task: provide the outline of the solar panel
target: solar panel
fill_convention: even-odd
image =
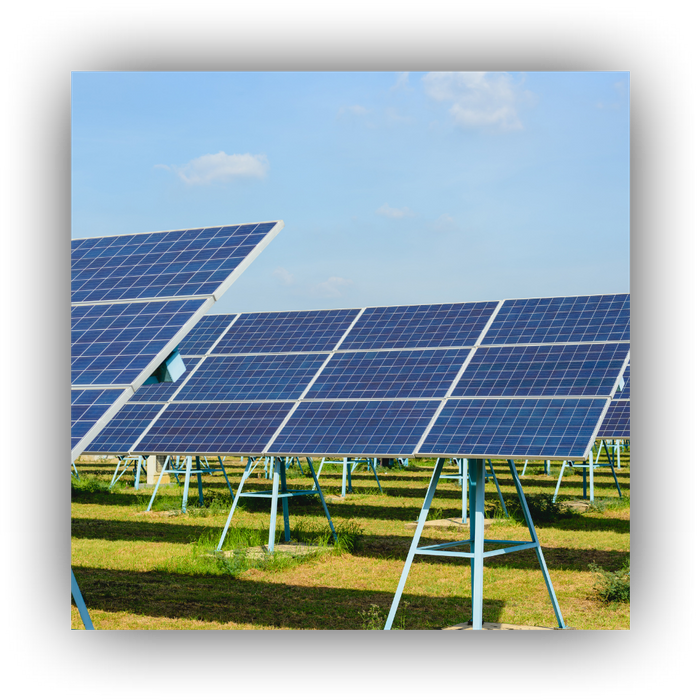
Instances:
[[[221,314],[210,314],[204,316],[198,321],[196,325],[183,341],[179,345],[180,354],[184,357],[191,356],[202,356],[209,350],[213,343],[217,340],[236,317],[235,315]]]
[[[614,439],[630,439],[630,399],[625,400],[615,400],[611,401],[610,406],[605,416],[602,424],[597,434],[597,438]]]
[[[105,417],[112,406],[125,393],[123,389],[87,389],[85,390],[71,390],[71,446],[72,450],[96,423]]]
[[[131,447],[148,426],[165,404],[156,404],[130,401],[121,407],[114,417],[85,451],[86,453],[99,454],[123,454],[128,453]]]
[[[104,425],[171,353],[209,308],[283,227],[283,222],[269,222],[72,240],[72,389],[110,390],[117,393],[84,394],[73,410],[72,433],[72,460],[76,459],[95,439]],[[135,401],[142,404],[145,397],[170,399],[173,394],[170,389],[144,389]],[[205,325],[213,335],[217,321],[207,321]],[[106,405],[107,397],[115,399],[111,405]],[[100,397],[90,404],[89,397]],[[198,342],[207,342],[203,335]]]
[[[206,341],[212,351],[174,397],[163,415],[133,450],[138,452],[221,454],[278,454],[372,456],[439,456],[582,457],[588,450],[629,355],[629,317],[629,295],[604,296],[420,306],[229,315],[217,322],[217,329],[234,322],[218,341],[212,332]]]

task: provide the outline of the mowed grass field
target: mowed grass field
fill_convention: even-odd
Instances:
[[[73,480],[72,519],[72,566],[96,629],[380,629],[385,622],[413,535],[410,523],[418,518],[434,463],[412,460],[407,468],[380,468],[381,494],[372,473],[359,466],[352,476],[354,492],[342,499],[340,466],[324,465],[320,482],[342,544],[299,559],[279,554],[265,560],[247,559],[241,554],[226,559],[211,556],[224,526],[232,500],[221,474],[203,476],[205,507],[199,508],[196,477],[191,482],[187,514],[179,513],[183,487],[173,484],[160,489],[152,513],[144,513],[153,487],[133,490],[134,477],[129,471],[110,493],[107,488],[116,463],[85,457],[77,462],[81,481]],[[533,516],[565,623],[575,629],[630,629],[630,603],[602,601],[598,594],[603,574],[590,570],[591,563],[609,572],[620,570],[630,559],[629,453],[623,453],[622,469],[616,473],[625,498],[619,499],[609,467],[595,469],[595,507],[583,512],[548,507],[562,463],[553,461],[550,476],[545,475],[542,462],[530,462],[521,481],[528,500],[533,502]],[[470,578],[468,560],[419,556],[414,559],[393,629],[441,629],[470,619]],[[484,574],[484,621],[551,627],[558,626],[534,550],[486,559]],[[242,498],[232,521],[228,547],[240,549],[267,541],[270,500]],[[290,517],[293,540],[318,543],[331,535],[318,496],[290,498]],[[516,517],[504,518],[493,481],[486,485],[487,514],[495,518],[485,535],[489,539],[528,540],[527,528]],[[461,490],[455,478],[440,481],[428,519],[461,517]],[[564,477],[557,503],[582,499],[581,470]],[[467,539],[464,531],[425,527],[421,544]],[[505,461],[492,462],[508,506],[515,498],[515,488]],[[225,466],[235,492],[246,464],[237,458],[226,458]],[[291,467],[286,478],[290,488],[311,489],[312,479]],[[270,490],[271,484],[257,467],[245,489]],[[72,602],[72,629],[83,629],[77,609]],[[281,542],[283,521],[281,504],[277,521],[277,539]],[[455,465],[446,467],[443,473],[457,473]]]

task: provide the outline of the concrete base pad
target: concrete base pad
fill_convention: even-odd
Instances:
[[[562,628],[551,628],[526,625],[519,625],[503,623],[490,623],[486,622],[482,624],[483,630],[549,630],[559,630]],[[443,629],[447,630],[466,630],[473,631],[472,624],[467,622]]]
[[[582,513],[588,511],[590,508],[591,502],[588,500],[574,500],[562,502],[562,505],[568,507],[573,511]]]
[[[274,553],[282,553],[292,557],[300,557],[315,553],[329,549],[329,547],[322,547],[300,543],[287,543],[283,544],[275,544],[274,549]],[[244,551],[248,559],[264,559],[270,556],[266,546],[249,547]],[[220,555],[229,558],[234,557],[237,552],[233,550],[228,551],[221,551]],[[213,553],[208,556],[214,556]]]
[[[446,518],[436,520],[426,521],[425,528],[469,530],[469,522],[465,523],[461,523],[461,518]],[[486,518],[484,520],[484,528],[485,530],[493,524],[494,520]],[[417,522],[412,522],[410,523],[405,523],[405,527],[409,529],[415,529],[417,526]]]

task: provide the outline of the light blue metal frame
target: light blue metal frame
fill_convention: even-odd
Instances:
[[[189,490],[191,476],[196,474],[198,486],[199,506],[203,506],[203,493],[202,474],[210,474],[218,472],[222,472],[232,498],[234,497],[233,491],[226,472],[221,456],[218,456],[219,466],[210,466],[205,456],[203,465],[199,456],[195,456],[195,467],[192,466],[192,456],[189,455],[184,458],[184,476],[185,476],[182,502],[181,509],[184,514],[186,512]],[[168,469],[168,465],[173,463],[171,456],[167,456],[147,508],[145,512],[149,512],[151,508],[159,489],[162,479],[165,474],[174,474],[176,477],[183,472],[179,457],[174,465]]]
[[[573,469],[582,469],[582,483],[583,499],[587,498],[587,490],[590,492],[589,499],[590,503],[594,501],[594,471],[597,467],[605,465],[610,467],[620,499],[622,494],[612,459],[608,451],[607,445],[604,445],[608,461],[601,464],[593,461],[593,450],[589,451],[588,462],[575,462],[571,460],[563,460],[562,465],[553,497],[552,502],[556,503],[558,493],[562,480],[564,470],[567,466]],[[587,472],[590,485],[590,489],[587,489]]]
[[[551,460],[544,460],[544,473],[549,476],[551,472]],[[527,466],[530,460],[525,459],[522,471],[520,475],[521,477],[525,475]]]
[[[80,476],[78,472],[77,468],[74,461],[71,462],[72,468],[72,472],[78,480],[80,480]]]
[[[146,457],[139,455],[129,455],[125,456],[118,456],[118,461],[111,481],[109,486],[110,490],[131,467],[135,472],[135,481],[134,486],[135,490],[139,490],[141,472],[145,465]],[[120,467],[123,467],[121,473],[119,471]]]
[[[95,629],[92,622],[77,581],[71,567],[71,593],[79,612],[81,619],[86,630],[93,630]]]
[[[322,491],[311,458],[306,458],[316,488],[308,490],[288,490],[286,480],[286,458],[274,457],[273,462],[274,471],[272,489],[268,491],[261,491],[243,492],[244,484],[260,461],[250,457],[237,489],[229,514],[216,550],[221,551],[240,497],[271,498],[270,519],[268,541],[268,552],[273,553],[279,499],[282,500],[284,525],[284,534],[285,542],[290,542],[288,499],[296,496],[307,495],[319,495],[323,509],[328,521],[334,539],[337,543],[337,535]]]
[[[343,464],[342,477],[341,496],[345,497],[348,492],[353,494],[352,481],[352,473],[359,464],[366,464],[373,472],[380,491],[383,495],[383,492],[376,468],[378,459],[345,457],[341,460],[333,460],[323,457],[316,475],[320,478],[324,464]]]
[[[416,554],[467,558],[471,571],[472,630],[483,630],[483,567],[485,558],[535,548],[541,569],[559,627],[563,629],[565,625],[552,584],[542,551],[513,460],[507,460],[530,535],[530,541],[485,540],[484,536],[485,492],[486,469],[484,459],[469,459],[467,479],[469,487],[470,538],[466,540],[419,547],[418,545],[437,486],[445,459],[440,457],[436,463],[419,517],[416,529],[384,629],[391,629],[412,562]],[[470,552],[447,551],[451,548],[468,544]],[[494,545],[511,545],[486,552],[485,544]]]

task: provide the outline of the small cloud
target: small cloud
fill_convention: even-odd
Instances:
[[[316,296],[320,296],[326,298],[334,298],[341,297],[346,288],[353,285],[353,281],[352,280],[339,277],[329,277],[327,280],[316,285],[311,290]]]
[[[337,117],[340,117],[345,114],[350,114],[356,116],[364,116],[369,114],[369,110],[362,106],[358,105],[354,105],[350,106],[344,106],[340,108],[337,114]]]
[[[390,88],[391,91],[404,90],[412,90],[409,86],[409,72],[403,72],[398,75],[396,83]]]
[[[510,75],[480,72],[433,72],[423,77],[423,84],[427,94],[435,100],[452,102],[449,112],[456,124],[466,128],[489,126],[495,126],[503,130],[517,130],[523,128],[516,109],[516,104],[532,97],[530,93],[518,89]]]
[[[402,218],[415,216],[415,213],[407,207],[400,209],[391,207],[386,203],[376,210],[376,214],[390,218],[398,219]]]
[[[455,222],[454,218],[446,214],[442,214],[433,224],[433,228],[439,231],[448,230],[452,228]]]
[[[229,155],[222,151],[215,154],[207,154],[194,159],[182,166],[174,166],[156,165],[155,167],[169,170],[175,173],[187,184],[208,184],[215,181],[227,181],[238,178],[264,178],[269,170],[269,163],[266,155],[236,154]]]
[[[294,283],[295,279],[293,275],[289,271],[282,267],[278,267],[272,272],[273,276],[286,285],[290,285]]]

